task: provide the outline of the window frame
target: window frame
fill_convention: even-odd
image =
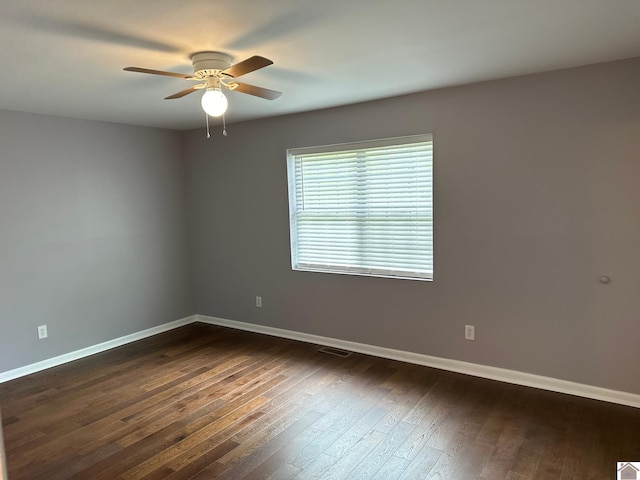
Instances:
[[[434,246],[433,241],[434,233],[433,188],[434,149],[433,134],[423,134],[318,146],[293,148],[287,149],[287,168],[291,265],[292,270],[299,271],[403,279],[425,281],[433,281]],[[426,182],[422,187],[428,194],[428,222],[430,226],[428,233],[422,236],[427,242],[427,263],[432,267],[428,270],[400,268],[375,268],[371,266],[363,267],[358,266],[350,267],[335,264],[299,262],[298,237],[299,233],[297,200],[299,195],[296,171],[296,163],[301,156],[329,154],[344,154],[366,150],[365,155],[375,149],[388,147],[393,148],[401,148],[409,145],[426,143],[425,154],[428,172]],[[367,207],[366,212],[369,212],[370,204],[366,203]],[[392,258],[391,254],[386,258]],[[414,200],[420,198],[416,196]]]

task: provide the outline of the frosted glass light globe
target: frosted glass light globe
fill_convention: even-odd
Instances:
[[[215,117],[219,117],[227,111],[228,103],[226,96],[218,89],[207,89],[203,96],[202,95],[201,103],[203,110],[209,115]]]

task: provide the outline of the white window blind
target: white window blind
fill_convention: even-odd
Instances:
[[[288,168],[292,269],[299,270],[394,277],[428,280],[433,279],[433,219],[432,184],[433,144],[431,134],[365,142],[288,150]]]

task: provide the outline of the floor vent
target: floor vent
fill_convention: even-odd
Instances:
[[[319,352],[325,353],[345,358],[351,356],[352,352],[335,348],[331,347],[323,347],[319,349]]]

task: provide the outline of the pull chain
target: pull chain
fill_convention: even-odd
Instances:
[[[209,120],[209,116],[206,112],[205,114],[206,126],[206,138],[209,139],[211,138]],[[223,123],[223,132],[222,132],[224,136],[227,136],[226,125],[226,119],[224,114],[222,115]]]

